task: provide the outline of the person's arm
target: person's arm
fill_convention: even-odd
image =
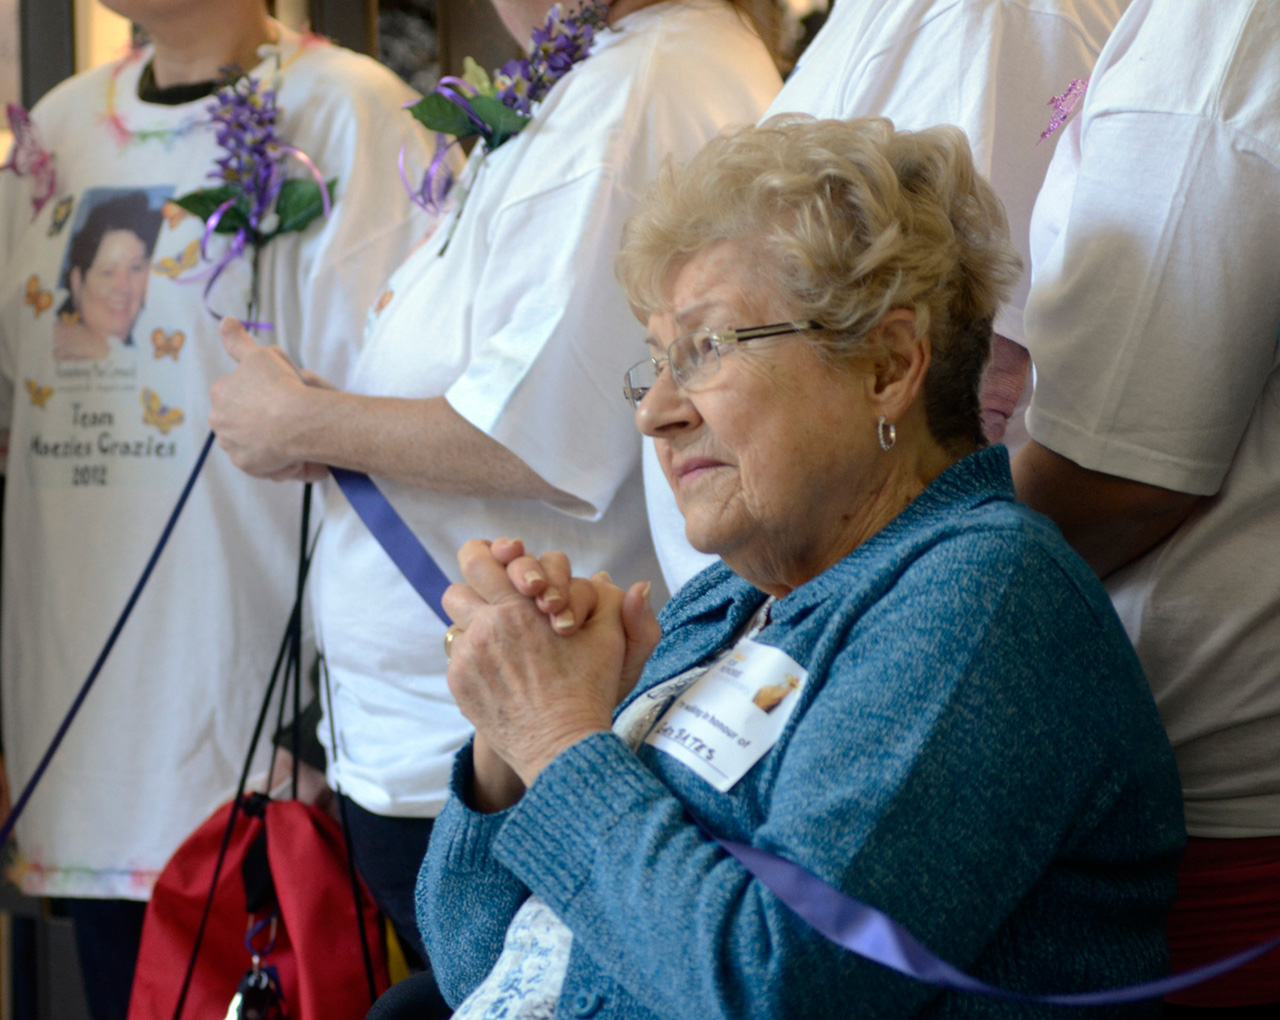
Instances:
[[[1009,419],[1017,408],[1025,385],[1030,363],[1030,354],[1023,345],[996,333],[993,337],[991,359],[982,378],[980,398],[983,431],[988,441],[994,444],[1003,441]]]
[[[1242,131],[1215,119],[1148,111],[1110,112],[1106,115],[1080,120],[1081,148],[1068,203],[1049,201],[1036,208],[1039,227],[1053,242],[1038,259],[1035,288],[1028,304],[1028,343],[1038,376],[1026,423],[1033,440],[1014,461],[1014,477],[1019,497],[1051,518],[1098,574],[1105,576],[1161,543],[1223,486],[1275,365],[1277,308],[1273,267],[1280,258],[1280,176]]]
[[[1011,466],[1019,499],[1054,520],[1068,542],[1100,577],[1104,577],[1155,547],[1172,533],[1207,497],[1171,490],[1088,469],[1032,440],[1015,457]]]
[[[301,465],[326,463],[445,493],[478,497],[540,500],[568,513],[590,518],[603,513],[639,463],[640,442],[617,389],[618,366],[626,364],[642,334],[611,272],[618,237],[635,200],[603,167],[491,211],[484,264],[457,284],[477,297],[465,328],[456,324],[438,342],[456,355],[458,374],[446,387],[396,389],[410,399],[305,390],[284,350],[251,346],[238,328],[228,325],[224,343],[241,365],[212,389],[211,423],[236,463],[255,476],[296,476]],[[423,323],[423,356],[432,362],[431,322]],[[537,249],[539,259],[512,260],[499,253]],[[548,238],[573,239],[573,243],[548,244]]]
[[[227,318],[221,326],[224,344],[239,366],[213,386],[210,424],[237,467],[255,476],[279,476],[302,464],[322,464],[346,468],[440,492],[486,498],[532,499],[568,506],[580,502],[547,483],[508,449],[469,423],[441,397],[414,399],[363,396],[305,382],[281,348],[258,345],[236,321]]]

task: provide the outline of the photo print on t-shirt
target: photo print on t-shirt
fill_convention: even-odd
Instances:
[[[21,450],[31,483],[40,488],[150,488],[166,480],[180,485],[190,452],[188,370],[192,354],[187,341],[191,316],[206,316],[200,285],[186,286],[175,274],[157,270],[155,256],[173,187],[98,188],[85,191],[71,207],[65,228],[48,242],[57,246],[55,277],[35,275],[28,302],[37,316],[44,307],[34,350],[39,351],[28,363],[29,428]],[[198,253],[199,241],[183,237],[180,242]]]
[[[121,348],[133,348],[133,329],[145,301],[151,273],[151,258],[163,218],[161,208],[171,192],[167,189],[128,190],[103,188],[85,192],[71,227],[59,282],[60,302],[53,337],[54,361],[104,361]]]

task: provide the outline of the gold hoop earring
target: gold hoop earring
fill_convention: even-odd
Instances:
[[[894,446],[896,442],[896,427],[893,423],[888,423],[885,416],[880,416],[877,425],[877,436],[881,449],[886,452],[890,451]]]

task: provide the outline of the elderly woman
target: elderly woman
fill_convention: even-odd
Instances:
[[[669,170],[629,226],[619,269],[632,304],[648,318],[650,356],[627,373],[626,391],[675,491],[693,545],[721,556],[663,610],[659,643],[639,585],[624,594],[601,575],[574,585],[586,622],[572,635],[556,634],[529,594],[564,564],[521,556],[513,543],[470,543],[460,557],[469,585],[451,589],[451,688],[478,735],[460,760],[420,878],[419,919],[443,988],[463,1016],[865,1017],[1050,1015],[1051,1009],[976,1000],[913,983],[823,941],[712,841],[709,833],[777,853],[900,920],[938,954],[988,981],[1028,993],[1112,987],[1157,976],[1168,967],[1161,928],[1184,835],[1175,765],[1140,669],[1098,583],[1050,524],[1015,503],[1004,448],[983,448],[977,397],[995,311],[1016,270],[1002,210],[955,128],[899,133],[884,119],[844,122],[781,118],[715,142],[681,171]]]

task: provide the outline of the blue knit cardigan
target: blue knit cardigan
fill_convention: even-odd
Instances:
[[[810,672],[795,711],[778,743],[728,793],[719,793],[675,760],[647,745],[634,754],[612,733],[593,734],[556,757],[513,809],[487,816],[469,810],[470,749],[457,760],[452,798],[435,826],[418,885],[418,918],[442,990],[455,1005],[484,978],[499,953],[507,924],[531,889],[545,899],[573,932],[575,942],[556,1017],[649,1018],[1061,1017],[1066,1012],[932,990],[835,947],[814,933],[693,825],[794,859],[836,886],[892,914],[942,957],[987,981],[1024,991],[1057,992],[1110,987],[1160,976],[1168,968],[1162,921],[1173,898],[1175,863],[1185,841],[1179,782],[1170,748],[1138,663],[1100,585],[1049,522],[1015,502],[1005,449],[995,446],[956,463],[889,524],[838,564],[778,601],[757,640],[782,648]],[[662,612],[663,635],[636,693],[724,650],[765,595],[719,564],[695,578]],[[1159,1015],[1159,1005],[1085,1011],[1094,1017]]]

